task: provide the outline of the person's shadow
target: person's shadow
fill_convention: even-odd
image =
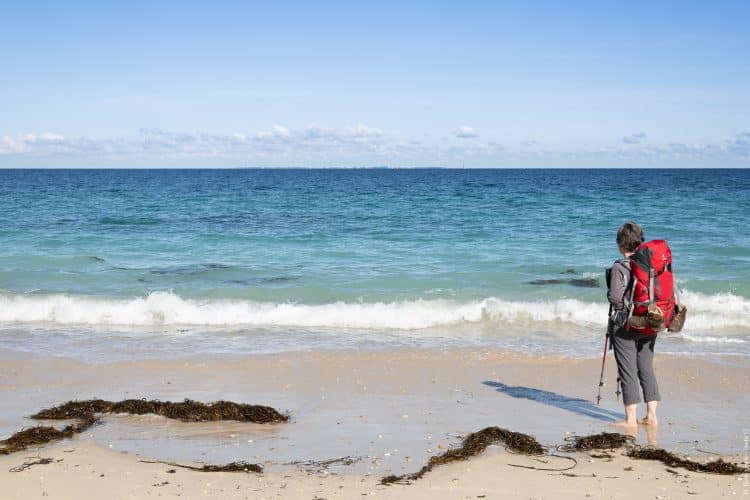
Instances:
[[[510,396],[515,398],[526,399],[558,408],[575,413],[579,415],[591,417],[602,421],[611,422],[624,419],[624,415],[620,413],[608,410],[596,405],[590,401],[578,398],[571,398],[554,392],[521,386],[511,386],[495,381],[484,381],[483,384],[496,389],[496,391]]]

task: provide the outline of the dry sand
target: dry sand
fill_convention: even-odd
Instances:
[[[228,473],[200,473],[166,465],[139,462],[137,456],[115,452],[91,443],[69,443],[41,450],[39,456],[52,458],[53,464],[33,466],[21,472],[6,472],[9,468],[34,460],[31,455],[0,457],[1,483],[0,497],[6,499],[53,498],[76,499],[117,499],[159,497],[168,498],[279,498],[288,499],[341,498],[348,499],[365,497],[450,499],[463,498],[533,498],[537,499],[624,498],[661,499],[694,498],[718,499],[748,494],[747,478],[693,473],[677,469],[670,471],[660,464],[630,460],[615,453],[613,460],[592,459],[584,454],[576,454],[579,463],[575,469],[562,473],[517,468],[509,464],[552,468],[569,466],[568,461],[552,457],[541,463],[532,458],[497,452],[468,461],[447,465],[408,485],[380,485],[376,477],[346,474],[310,473],[294,470],[283,473],[258,474]]]
[[[429,457],[459,443],[462,435],[492,425],[531,434],[548,446],[562,443],[569,433],[586,434],[609,430],[607,423],[622,413],[614,394],[614,364],[610,357],[602,408],[593,404],[598,376],[598,361],[523,357],[498,351],[468,350],[416,350],[300,352],[257,356],[138,361],[88,365],[71,360],[0,353],[0,438],[34,422],[23,418],[39,409],[69,400],[96,397],[115,399],[138,397],[177,401],[187,397],[204,401],[223,399],[273,406],[292,415],[289,424],[183,423],[152,416],[106,416],[101,424],[72,440],[0,458],[0,498],[33,498],[40,495],[61,498],[137,498],[156,496],[240,498],[356,498],[364,494],[392,498],[500,498],[623,498],[637,495],[644,498],[718,497],[748,492],[748,477],[726,477],[682,471],[669,472],[663,464],[631,460],[617,453],[611,462],[579,454],[574,476],[509,466],[513,464],[552,468],[567,467],[568,461],[552,457],[546,465],[527,457],[508,454],[495,447],[479,458],[439,468],[411,485],[380,486],[377,481],[385,474],[415,472]],[[717,452],[744,461],[746,452],[749,365],[741,359],[702,359],[660,356],[656,367],[664,400],[659,412],[663,423],[651,438],[660,446],[703,460],[714,459]],[[139,458],[171,461],[222,463],[241,459],[265,465],[265,474],[200,473],[158,464],[140,463]],[[355,464],[308,468],[289,463],[343,457],[355,457]],[[54,461],[19,472],[7,472],[37,455]],[[641,430],[637,440],[646,445],[649,436]]]

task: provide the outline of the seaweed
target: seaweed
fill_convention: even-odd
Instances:
[[[86,430],[95,424],[99,420],[92,415],[89,415],[78,423],[68,425],[61,429],[49,426],[38,426],[24,429],[1,441],[0,455],[8,455],[15,452],[24,450],[30,447],[64,439],[69,438]]]
[[[381,484],[385,485],[400,482],[419,479],[435,467],[441,465],[457,461],[463,461],[480,454],[491,444],[502,443],[510,450],[527,455],[542,455],[546,450],[536,439],[531,436],[497,427],[488,427],[479,431],[469,434],[463,441],[459,448],[451,449],[440,455],[434,456],[417,472],[400,476],[392,475],[386,476],[381,479]]]
[[[43,457],[39,457],[35,460],[29,461],[17,466],[10,468],[9,471],[15,473],[24,471],[36,465],[46,465],[54,463],[58,463],[63,461],[63,459],[55,459]]]
[[[197,422],[229,420],[258,423],[268,423],[285,422],[290,418],[267,406],[241,404],[228,401],[220,401],[207,404],[187,399],[182,402],[174,402],[139,399],[130,399],[114,402],[98,399],[78,401],[71,401],[55,407],[43,409],[30,417],[34,419],[61,420],[79,419],[78,423],[68,425],[61,429],[49,426],[40,426],[24,429],[1,441],[0,455],[7,455],[30,447],[68,438],[85,431],[98,421],[96,414],[109,413],[134,414],[154,414],[187,422]]]
[[[572,438],[573,442],[565,446],[561,447],[561,451],[579,451],[615,449],[634,443],[634,438],[623,434],[602,432],[603,433],[585,436],[576,436]]]
[[[287,463],[286,465],[295,465],[310,470],[317,470],[319,471],[326,470],[333,465],[338,465],[349,466],[362,460],[362,457],[343,456],[338,458],[323,460],[319,460],[295,461]]]
[[[573,443],[560,448],[564,451],[582,451],[612,449],[620,448],[624,446],[630,446],[627,456],[636,459],[660,461],[670,467],[681,467],[694,472],[703,472],[729,475],[730,474],[747,473],[748,469],[733,463],[727,462],[720,458],[712,462],[702,463],[682,458],[661,448],[645,448],[632,446],[635,438],[621,434],[607,432],[593,435],[573,438]]]
[[[141,415],[146,414],[153,414],[186,422],[197,422],[229,420],[258,423],[274,423],[287,421],[289,417],[268,406],[242,404],[228,401],[220,401],[207,404],[187,399],[182,402],[175,402],[139,399],[131,399],[115,402],[97,399],[79,401],[70,401],[62,405],[42,410],[31,416],[35,419],[60,419],[83,418],[96,413],[113,413]]]
[[[222,465],[205,464],[201,466],[186,465],[173,462],[145,460],[138,460],[143,463],[159,463],[200,472],[243,472],[247,473],[251,472],[258,473],[262,473],[264,468],[260,465],[243,461],[232,462]],[[166,472],[172,473],[176,472],[172,468]]]
[[[693,472],[703,472],[727,475],[746,473],[750,472],[749,468],[741,467],[734,463],[726,462],[720,458],[711,462],[703,463],[681,458],[663,449],[645,448],[633,448],[628,452],[628,456],[636,459],[661,461],[666,465],[672,467],[680,467]]]
[[[224,465],[214,465],[206,464],[199,468],[192,468],[192,470],[197,470],[201,472],[249,472],[262,473],[263,469],[261,465],[246,462],[244,461],[240,461],[236,462],[232,462]]]
[[[81,418],[85,418],[96,413],[106,413],[112,403],[99,399],[82,401],[70,401],[58,406],[41,410],[35,414],[31,415],[31,418],[36,419],[63,420]]]

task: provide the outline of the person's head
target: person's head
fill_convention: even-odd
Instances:
[[[618,230],[616,239],[620,252],[624,255],[633,253],[644,240],[644,234],[640,225],[633,221],[628,221],[621,225]]]

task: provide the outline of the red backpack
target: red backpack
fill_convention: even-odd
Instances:
[[[640,244],[635,252],[630,258],[633,281],[632,300],[633,307],[632,316],[646,316],[649,312],[649,306],[653,304],[657,306],[663,318],[663,327],[668,328],[673,318],[675,306],[674,287],[671,250],[665,240],[655,240]],[[649,326],[637,328],[631,323],[628,328],[632,331],[648,334],[655,334],[659,331]]]

